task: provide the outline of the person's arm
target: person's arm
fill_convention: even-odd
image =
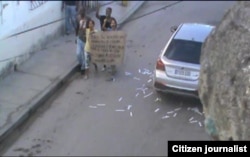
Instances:
[[[99,19],[100,19],[99,10],[100,6],[98,4],[96,12],[96,18]]]
[[[102,30],[104,31],[108,30],[106,28],[106,24],[107,20],[105,17],[102,27]]]

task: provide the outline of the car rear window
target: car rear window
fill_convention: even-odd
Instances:
[[[200,64],[200,57],[202,44],[201,42],[184,40],[177,39],[173,39],[170,43],[164,55],[166,57],[169,59],[179,61],[191,63],[196,64]]]

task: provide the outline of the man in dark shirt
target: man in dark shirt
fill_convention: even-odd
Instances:
[[[101,30],[104,31],[106,31],[106,29],[111,29],[110,23],[112,18],[115,18],[111,16],[112,12],[112,8],[111,7],[107,7],[106,10],[106,15],[99,15],[99,5],[96,12],[96,19],[97,17],[100,21]],[[104,28],[103,25],[105,18],[107,21],[107,22]]]
[[[114,19],[115,19],[115,18],[111,16],[112,12],[112,8],[111,7],[107,7],[106,10],[106,15],[99,15],[99,10],[100,6],[98,6],[97,9],[96,14],[96,18],[100,20],[100,26],[102,31],[108,31],[106,30],[111,29],[111,20]],[[102,71],[105,71],[106,69],[106,65],[104,65]],[[106,21],[105,24],[106,25],[103,25],[104,21]]]
[[[65,23],[66,31],[66,35],[69,35],[74,29],[75,26],[76,28],[76,16],[78,4],[78,1],[61,1],[63,2],[62,7],[62,12],[65,6]]]

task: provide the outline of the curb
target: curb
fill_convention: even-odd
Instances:
[[[120,29],[132,15],[146,2],[144,1],[139,1],[137,5],[135,5],[132,9],[131,7],[130,13],[124,16],[121,20],[117,21],[119,24],[118,25],[118,29]]]

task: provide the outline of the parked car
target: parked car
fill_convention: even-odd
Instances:
[[[153,85],[156,91],[169,92],[169,93],[178,94],[199,98],[198,95],[198,84],[200,68],[200,57],[202,45],[211,32],[214,28],[214,26],[198,23],[184,23],[176,27],[171,27],[171,31],[174,32],[173,34],[166,44],[164,48],[160,54],[155,67],[154,74],[154,78]]]

